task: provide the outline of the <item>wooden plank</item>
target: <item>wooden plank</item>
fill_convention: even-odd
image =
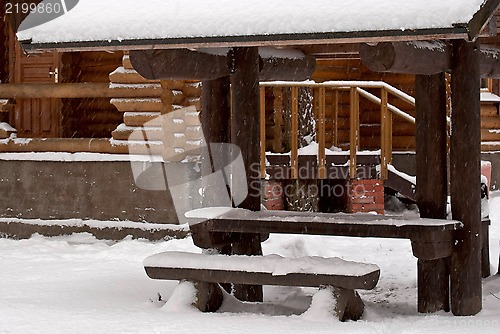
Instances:
[[[219,283],[229,283],[263,285],[293,286],[316,287],[327,285],[349,289],[362,289],[369,290],[375,288],[380,275],[380,269],[375,265],[349,261],[338,258],[326,258],[312,257],[286,258],[275,255],[261,256],[235,256],[211,255],[180,252],[166,252],[150,256],[144,261],[145,269],[149,277],[155,279],[183,279],[206,282]],[[274,273],[275,266],[286,266],[290,268],[290,272],[281,274]],[[293,269],[296,268],[309,268],[313,262],[319,272]],[[352,267],[356,274],[352,274],[341,269],[347,266]],[[182,265],[178,264],[180,259],[184,260]],[[193,263],[200,264],[195,266],[191,265]]]
[[[351,95],[350,104],[350,166],[350,172],[351,178],[355,178],[356,173],[357,159],[356,155],[360,145],[359,132],[359,96],[356,87],[350,89],[350,97]]]
[[[498,129],[482,129],[481,132],[481,141],[485,142],[490,141],[500,141],[500,129],[496,128]]]
[[[137,113],[131,112],[125,112],[123,115],[123,121],[125,125],[130,126],[142,126],[147,123],[150,126],[161,126],[161,117],[160,119],[161,113],[159,112],[148,113],[138,112]]]
[[[499,114],[498,105],[494,104],[481,104],[480,111],[481,109],[481,116],[499,116]]]
[[[480,114],[479,93],[480,89],[479,60],[476,52],[477,44],[461,40],[453,41],[453,65],[451,81],[453,111],[452,116],[453,129],[451,139],[450,173],[452,214],[455,219],[460,220],[465,227],[456,234],[456,243],[455,250],[452,256],[451,273],[451,307],[453,314],[465,316],[477,314],[482,308],[481,255],[481,212],[479,179],[480,181]]]
[[[239,233],[270,233],[303,234],[360,237],[403,238],[412,240],[412,246],[427,246],[429,251],[416,254],[424,255],[427,260],[447,257],[452,254],[454,240],[453,235],[456,229],[460,229],[461,223],[457,221],[428,219],[407,219],[396,216],[361,214],[350,215],[346,214],[313,213],[303,212],[275,211],[246,212],[243,216],[239,210],[232,210],[214,219],[210,219],[205,222],[189,226],[196,241],[196,234],[219,233],[226,233],[230,232]],[[204,248],[209,245],[197,245]],[[439,243],[442,247],[434,248]],[[202,212],[198,218],[203,218]]]
[[[389,142],[388,144],[389,137],[392,137],[392,130],[389,126],[389,111],[387,106],[388,100],[388,94],[387,90],[382,88],[381,91],[381,102],[380,117],[381,121],[380,125],[380,136],[381,158],[381,180],[387,180],[388,176],[388,164],[390,163],[389,158],[389,154],[388,150],[392,150],[392,147],[389,147]]]
[[[116,71],[112,72],[109,76],[110,82],[121,84],[135,84],[154,83],[158,83],[161,81],[157,80],[149,80],[145,78],[138,73],[134,70],[127,70],[125,71]]]
[[[333,94],[334,94],[333,105],[332,126],[333,136],[333,144],[336,148],[338,145],[338,130],[341,125],[339,122],[339,91],[335,90]]]
[[[273,102],[273,118],[274,122],[273,135],[273,142],[272,146],[273,148],[273,152],[279,153],[283,152],[283,131],[282,127],[284,126],[284,121],[283,116],[284,112],[283,101],[283,92],[282,88],[278,87],[273,87],[273,94],[274,97]]]
[[[498,116],[489,116],[491,117],[485,116],[481,116],[481,128],[484,129],[500,129],[500,117]]]
[[[298,114],[298,103],[299,105],[298,96],[298,87],[292,87],[292,97],[291,102],[292,106],[291,119],[292,126],[291,141],[291,176],[293,180],[298,178],[298,133],[299,129],[298,120],[299,115]]]
[[[417,185],[417,202],[421,218],[446,219],[447,213],[447,190],[448,186],[447,167],[447,140],[447,105],[446,84],[444,72],[436,75],[428,76],[417,75],[416,80],[416,106],[417,110],[416,125],[416,142],[417,180],[421,180]],[[449,311],[449,271],[445,260],[430,261],[419,261],[418,268],[418,292],[419,296],[418,311],[422,313],[435,312],[442,310]],[[429,166],[433,166],[432,170]]]
[[[320,179],[326,179],[326,171],[325,167],[326,161],[325,157],[326,139],[325,128],[326,122],[325,117],[326,119],[325,110],[325,88],[321,86],[318,90],[318,125],[318,177]]]
[[[265,178],[266,174],[266,104],[265,87],[260,87],[260,107],[259,111],[260,119],[260,177],[261,179]]]
[[[120,112],[161,112],[163,108],[163,104],[161,99],[157,98],[141,99],[123,99],[119,98],[117,99],[112,99],[111,102]]]

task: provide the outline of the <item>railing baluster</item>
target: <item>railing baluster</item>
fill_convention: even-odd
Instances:
[[[339,91],[334,89],[333,94],[334,99],[333,112],[333,128],[332,126],[333,132],[333,145],[338,148],[338,124],[339,104]]]
[[[265,87],[260,87],[260,157],[260,162],[261,178],[265,178],[266,174],[266,121],[265,123],[266,117],[265,91]]]
[[[273,143],[273,151],[278,153],[282,153],[283,149],[283,89],[280,87],[273,87],[273,92],[274,100],[273,104],[274,116],[274,122]]]
[[[380,135],[381,145],[381,179],[385,181],[388,177],[388,150],[389,146],[388,139],[389,124],[388,120],[389,116],[388,108],[387,103],[388,105],[388,93],[385,88],[381,88],[381,131]]]
[[[359,95],[356,87],[351,87],[350,90],[350,178],[354,180],[357,176],[357,151],[359,147]]]
[[[293,85],[292,90],[292,112],[291,117],[292,127],[291,150],[291,179],[298,179],[298,133],[299,129],[298,122],[298,111],[299,107],[298,94],[298,87]]]
[[[318,90],[318,144],[318,179],[326,179],[326,160],[325,156],[326,138],[326,130],[325,128],[326,124],[325,91],[325,87],[320,87]]]

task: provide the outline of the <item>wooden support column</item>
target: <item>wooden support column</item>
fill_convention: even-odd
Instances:
[[[249,48],[233,48],[233,66],[231,78],[232,90],[232,102],[231,133],[232,143],[239,147],[245,164],[248,188],[248,196],[239,207],[259,212],[261,203],[260,194],[260,149],[259,144],[260,140],[259,101],[259,57],[258,48],[253,47]],[[233,254],[261,255],[262,251],[260,242],[262,237],[258,234],[243,234],[239,242],[233,243]],[[263,301],[262,286],[243,286],[235,285],[235,295],[238,299],[248,301]]]
[[[416,149],[417,181],[416,196],[421,218],[440,219],[446,219],[447,193],[448,182],[447,177],[447,124],[446,115],[447,111],[446,100],[447,100],[445,74],[441,73],[434,75],[416,75]],[[430,260],[432,261],[418,260],[418,311],[422,313],[435,312],[441,310],[449,311],[449,272],[448,265],[449,259]]]
[[[452,125],[450,169],[452,215],[454,220],[462,221],[464,228],[456,232],[456,241],[451,263],[451,307],[453,314],[465,316],[477,314],[482,308],[481,255],[481,246],[480,181],[480,78],[479,70],[478,44],[459,40],[453,42],[453,61],[451,82],[452,98]]]
[[[230,118],[231,114],[230,103],[230,81],[228,76],[216,79],[203,81],[202,86],[202,105],[201,122],[206,143],[208,147],[212,143],[230,143]],[[210,159],[202,161],[203,174],[207,175],[214,172],[213,161],[224,161],[223,152],[224,147],[219,145],[214,147],[219,150],[214,151],[213,147],[209,150],[210,154]],[[203,196],[203,207],[217,206],[218,199],[207,196]],[[230,243],[217,248],[220,254],[230,255],[232,251]],[[226,291],[231,292],[232,288],[231,284],[221,284]],[[222,237],[222,239],[231,240],[231,235],[227,234]]]
[[[230,101],[230,82],[229,77],[223,77],[213,80],[203,81],[202,86],[202,115],[201,117],[203,130],[205,137],[207,143],[230,143],[230,120],[231,116]]]

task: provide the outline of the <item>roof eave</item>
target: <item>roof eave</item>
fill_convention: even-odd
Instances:
[[[71,51],[89,51],[104,50],[108,51],[123,50],[154,49],[199,48],[259,46],[276,46],[353,43],[369,43],[391,41],[430,40],[441,39],[466,39],[470,37],[470,29],[465,25],[459,25],[449,28],[442,28],[407,30],[366,31],[299,34],[286,34],[238,36],[204,37],[162,39],[149,39],[98,41],[91,41],[56,43],[33,43],[29,41],[21,41],[24,50],[29,53],[56,51],[66,52]]]

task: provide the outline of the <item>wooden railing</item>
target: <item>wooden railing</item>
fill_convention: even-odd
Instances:
[[[326,179],[326,95],[328,91],[333,92],[333,113],[332,117],[333,145],[338,146],[338,140],[339,92],[348,91],[350,95],[350,141],[349,145],[350,163],[350,178],[356,178],[357,154],[360,148],[360,124],[359,120],[360,106],[360,97],[379,105],[381,114],[381,134],[380,138],[381,158],[381,179],[388,179],[388,166],[392,161],[392,135],[393,115],[415,125],[415,118],[393,105],[389,103],[389,94],[414,107],[415,99],[411,96],[383,82],[343,81],[332,81],[323,83],[301,82],[279,82],[261,83],[260,89],[261,151],[261,171],[265,175],[266,134],[265,125],[265,87],[271,87],[275,96],[274,112],[282,114],[283,110],[283,102],[282,93],[284,88],[289,88],[291,92],[291,147],[290,158],[292,179],[298,179],[298,149],[299,131],[298,127],[299,107],[299,88],[304,87],[314,90],[313,107],[316,111],[318,151],[318,178]],[[367,90],[381,92],[379,96]],[[276,117],[279,121],[282,117]]]

